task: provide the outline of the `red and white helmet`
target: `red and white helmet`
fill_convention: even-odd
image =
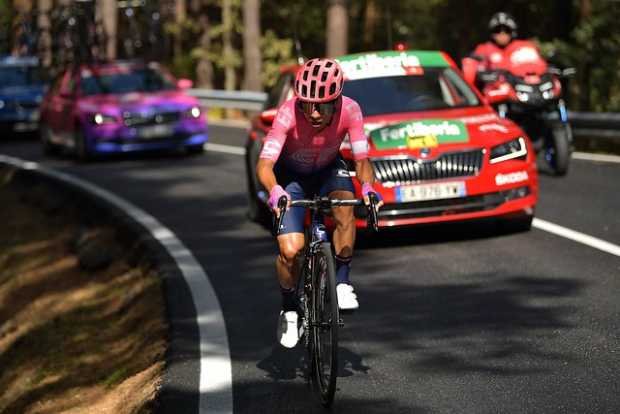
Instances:
[[[294,86],[296,96],[302,101],[314,103],[322,103],[331,101],[337,98],[341,95],[343,87],[343,72],[340,66],[335,60],[314,58],[308,61],[298,70]]]

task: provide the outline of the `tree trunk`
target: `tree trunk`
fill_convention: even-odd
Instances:
[[[579,89],[579,109],[583,111],[591,110],[591,81],[592,63],[589,58],[582,62],[579,71],[580,76]],[[580,24],[582,24],[591,18],[592,12],[592,5],[590,0],[580,0]]]
[[[244,32],[243,36],[244,58],[244,89],[258,91],[262,90],[261,73],[261,59],[260,40],[261,36],[260,23],[260,0],[244,0],[243,5],[243,14]]]
[[[213,65],[207,54],[211,47],[211,38],[209,33],[210,25],[208,14],[202,9],[199,20],[202,33],[200,40],[200,47],[203,53],[202,54],[198,61],[196,69],[197,85],[202,88],[213,89]]]
[[[234,90],[237,83],[234,65],[234,52],[232,42],[233,21],[232,10],[232,0],[222,0],[222,12],[223,34],[223,54],[225,77],[225,90]]]
[[[13,2],[14,12],[16,12],[13,17],[11,32],[12,37],[13,37],[11,54],[19,56],[31,53],[29,49],[30,36],[32,35],[32,23],[30,20],[32,9],[32,0],[14,0]]]
[[[326,55],[329,57],[333,57],[346,54],[347,52],[348,38],[348,11],[347,9],[346,0],[328,0],[327,21],[327,46]]]
[[[364,48],[368,50],[372,49],[372,45],[375,39],[375,30],[378,24],[379,18],[379,13],[377,5],[375,0],[367,0],[364,12],[363,33],[363,42]]]
[[[37,22],[39,33],[38,48],[41,65],[45,68],[49,68],[52,63],[52,46],[51,27],[50,12],[52,8],[52,0],[38,0],[38,15]]]
[[[186,0],[175,0],[175,20],[177,28],[174,39],[174,56],[178,58],[181,56],[183,48],[183,25],[187,17]]]
[[[114,0],[102,0],[96,3],[100,8],[106,43],[105,50],[105,56],[107,60],[114,60],[117,56],[117,41],[118,19],[118,13],[117,2]]]

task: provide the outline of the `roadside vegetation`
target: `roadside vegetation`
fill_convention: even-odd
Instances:
[[[94,211],[86,212],[76,201],[41,185],[17,180],[13,170],[0,170],[0,338],[0,412],[15,413],[57,413],[62,412],[123,413],[150,412],[160,383],[164,361],[166,326],[164,320],[164,306],[160,283],[156,271],[140,254],[138,247],[120,237],[118,230],[103,218],[99,222]]]
[[[536,39],[549,60],[558,65],[575,67],[578,73],[570,82],[566,98],[571,110],[616,112],[620,110],[620,40],[617,23],[620,18],[620,2],[607,0],[580,0],[546,1],[516,0],[500,3],[488,0],[421,0],[399,1],[363,0],[328,0],[322,3],[310,0],[290,2],[249,0],[150,0],[137,7],[138,2],[55,0],[0,0],[0,53],[18,52],[26,46],[38,53],[45,68],[52,73],[72,59],[76,46],[92,48],[91,52],[108,59],[140,57],[164,62],[179,76],[193,79],[200,88],[267,90],[276,80],[281,65],[296,62],[296,39],[303,55],[313,57],[389,49],[399,42],[412,49],[438,49],[447,51],[457,62],[472,51],[477,43],[488,40],[487,22],[493,14],[501,10],[513,14],[519,22],[519,37]],[[71,14],[102,18],[90,32],[99,33],[99,38],[80,36],[79,41],[67,39]]]

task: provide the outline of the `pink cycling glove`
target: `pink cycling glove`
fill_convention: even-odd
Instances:
[[[362,184],[362,195],[365,197],[369,195],[369,193],[375,193],[376,196],[379,201],[383,200],[383,199],[379,193],[375,190],[374,189],[371,184],[370,184],[366,182]]]
[[[275,211],[277,208],[279,199],[283,196],[286,196],[289,201],[291,198],[289,194],[279,185],[277,185],[272,188],[270,192],[270,196],[268,202],[270,208]]]

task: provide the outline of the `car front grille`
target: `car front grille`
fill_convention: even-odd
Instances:
[[[26,110],[30,110],[39,108],[40,105],[36,102],[32,101],[20,101],[22,102],[17,102],[16,105],[18,107]]]
[[[485,211],[494,209],[500,206],[506,202],[516,200],[531,195],[531,191],[529,186],[523,186],[507,190],[479,195],[475,195],[457,198],[400,203],[386,203],[379,212],[379,218],[382,220],[394,220],[444,216]],[[365,206],[356,206],[354,211],[357,218],[366,218],[367,212]]]
[[[160,112],[157,113],[145,115],[138,113],[129,113],[124,115],[124,122],[126,126],[130,127],[150,125],[163,124],[177,122],[181,117],[181,112]]]
[[[396,157],[378,158],[372,159],[376,179],[385,185],[400,185],[414,183],[422,181],[471,176],[477,175],[482,167],[484,153],[480,148],[476,150],[448,153],[442,155],[436,159],[432,160],[423,160],[407,156],[403,157]]]

